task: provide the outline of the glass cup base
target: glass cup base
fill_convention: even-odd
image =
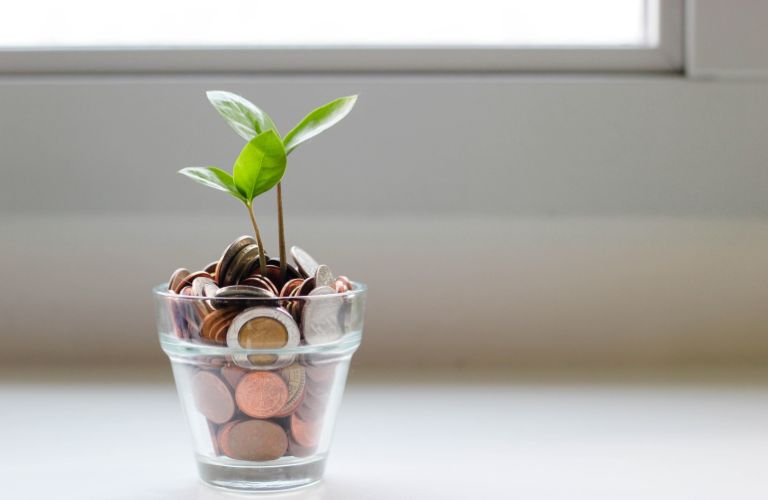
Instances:
[[[293,460],[289,462],[258,465],[251,463],[225,463],[203,456],[197,456],[197,463],[200,478],[206,483],[214,487],[228,490],[258,492],[283,491],[307,487],[320,481],[323,475],[326,461],[325,457],[315,457],[310,460],[297,461]]]

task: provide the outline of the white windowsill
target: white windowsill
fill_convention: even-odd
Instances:
[[[647,379],[643,382],[613,382],[528,379],[524,381],[501,375],[454,384],[404,376],[385,382],[354,375],[342,406],[325,481],[318,487],[279,497],[316,500],[441,498],[445,500],[479,498],[616,499],[756,499],[768,496],[764,475],[764,451],[768,445],[768,384],[763,373],[749,378]],[[2,490],[4,498],[57,499],[232,499],[197,482],[190,445],[177,400],[166,371],[159,380],[114,377],[62,381],[61,372],[4,375],[0,388],[4,407],[0,417],[0,437],[4,444],[0,467],[4,474]]]

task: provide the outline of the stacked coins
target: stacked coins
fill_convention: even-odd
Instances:
[[[174,331],[181,338],[239,348],[274,349],[295,347],[301,344],[316,345],[336,341],[347,331],[348,311],[344,293],[352,289],[350,281],[344,276],[335,277],[328,266],[319,264],[305,250],[292,246],[291,253],[296,266],[286,263],[285,272],[281,274],[279,260],[269,259],[263,275],[259,263],[258,246],[251,236],[242,236],[229,245],[218,259],[195,273],[183,268],[175,270],[169,281],[169,292],[180,296],[203,297],[207,300],[177,301],[174,305]],[[286,299],[281,301],[264,300],[264,306],[248,307],[259,302],[252,299],[276,299]],[[316,301],[302,299],[319,295],[329,296]],[[292,360],[286,358],[281,361],[283,365]]]
[[[285,456],[304,457],[314,453],[319,443],[327,405],[336,371],[336,363],[317,354],[306,354],[301,357],[280,351],[302,345],[317,345],[336,341],[349,331],[350,312],[345,294],[353,288],[351,282],[343,276],[336,277],[326,265],[319,264],[305,251],[297,247],[290,249],[295,265],[286,263],[284,273],[278,260],[269,259],[263,274],[259,262],[258,244],[250,236],[242,236],[227,246],[220,258],[199,271],[176,269],[169,281],[169,293],[181,296],[172,303],[174,332],[180,338],[199,343],[220,345],[235,348],[232,355],[191,374],[189,382],[197,411],[206,418],[211,432],[212,447],[216,454],[244,461],[270,461]],[[265,351],[254,354],[248,350]]]
[[[285,456],[304,457],[313,454],[318,446],[335,372],[335,363],[327,363],[320,366],[306,365],[297,362],[275,371],[250,370],[228,363],[218,368],[213,367],[197,371],[191,375],[190,381],[195,408],[207,419],[213,451],[217,454],[238,460],[253,461],[270,461]]]

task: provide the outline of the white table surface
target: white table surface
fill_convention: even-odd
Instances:
[[[681,380],[624,378],[620,381],[498,376],[449,384],[435,376],[425,379],[401,375],[386,382],[354,375],[343,402],[325,481],[316,487],[277,495],[273,498],[332,500],[465,499],[729,499],[768,499],[768,381],[765,377]],[[0,499],[222,499],[240,496],[220,493],[198,482],[187,433],[173,387],[167,382],[168,375],[123,378],[112,374],[69,375],[65,370],[48,374],[4,373],[0,379]]]

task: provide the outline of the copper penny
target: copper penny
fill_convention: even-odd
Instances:
[[[222,366],[220,372],[222,377],[227,381],[230,386],[234,389],[242,378],[248,371],[236,365],[229,365]]]
[[[278,293],[277,290],[273,283],[269,279],[264,277],[259,274],[252,274],[247,278],[240,283],[244,285],[248,285],[261,288],[270,292],[277,297]]]
[[[299,415],[299,417],[305,421],[315,421],[322,418],[326,409],[327,398],[322,396],[322,398],[315,396],[308,391],[307,390],[301,405],[296,409],[295,414]]]
[[[183,279],[187,277],[190,273],[190,271],[184,268],[180,268],[173,272],[169,280],[169,284],[168,286],[169,290],[173,291],[177,293],[176,289]]]
[[[291,456],[298,457],[306,457],[312,455],[316,451],[316,447],[307,447],[299,445],[295,440],[291,438],[289,442],[287,454]]]
[[[211,340],[215,340],[217,334],[223,327],[225,331],[233,318],[238,314],[239,310],[227,309],[222,309],[220,310],[216,310],[209,314],[204,319],[200,335]]]
[[[307,296],[315,287],[315,280],[313,276],[304,280],[298,292],[298,296]]]
[[[286,384],[280,376],[274,373],[261,371],[254,371],[244,376],[238,384],[235,393],[236,404],[242,412],[254,418],[268,418],[277,414],[285,405],[288,399],[288,389]]]
[[[299,287],[303,284],[303,280],[299,278],[288,280],[282,288],[279,294],[280,297],[289,297],[293,290]]]
[[[309,448],[316,446],[319,441],[321,426],[319,421],[306,421],[302,419],[296,414],[294,413],[290,418],[291,435],[298,445]]]
[[[222,451],[231,458],[239,460],[254,461],[265,461],[276,460],[285,454],[288,446],[288,439],[286,433],[281,426],[273,422],[265,420],[245,420],[236,423],[220,434]]]
[[[282,281],[280,277],[280,270],[279,266],[271,265],[266,265],[266,272],[264,277],[270,280],[274,286],[276,290],[282,286]]]
[[[217,447],[221,454],[229,456],[234,452],[228,447],[229,441],[229,434],[232,428],[235,425],[243,421],[242,419],[240,420],[233,420],[227,423],[220,426],[219,427],[216,435]]]
[[[335,282],[335,288],[338,293],[344,293],[353,289],[352,285],[348,278],[344,276],[339,276]]]
[[[235,406],[230,389],[222,379],[213,373],[206,371],[200,371],[193,376],[191,380],[192,384],[193,396],[197,409],[210,421],[217,424],[221,424],[230,420],[235,415]]]
[[[218,264],[218,261],[213,261],[204,267],[204,271],[205,271],[213,276],[215,273],[216,268]],[[215,277],[214,275],[214,279],[215,281]]]
[[[217,325],[213,331],[213,338],[217,343],[226,344],[226,338],[229,327],[232,321],[236,315],[226,317]]]

